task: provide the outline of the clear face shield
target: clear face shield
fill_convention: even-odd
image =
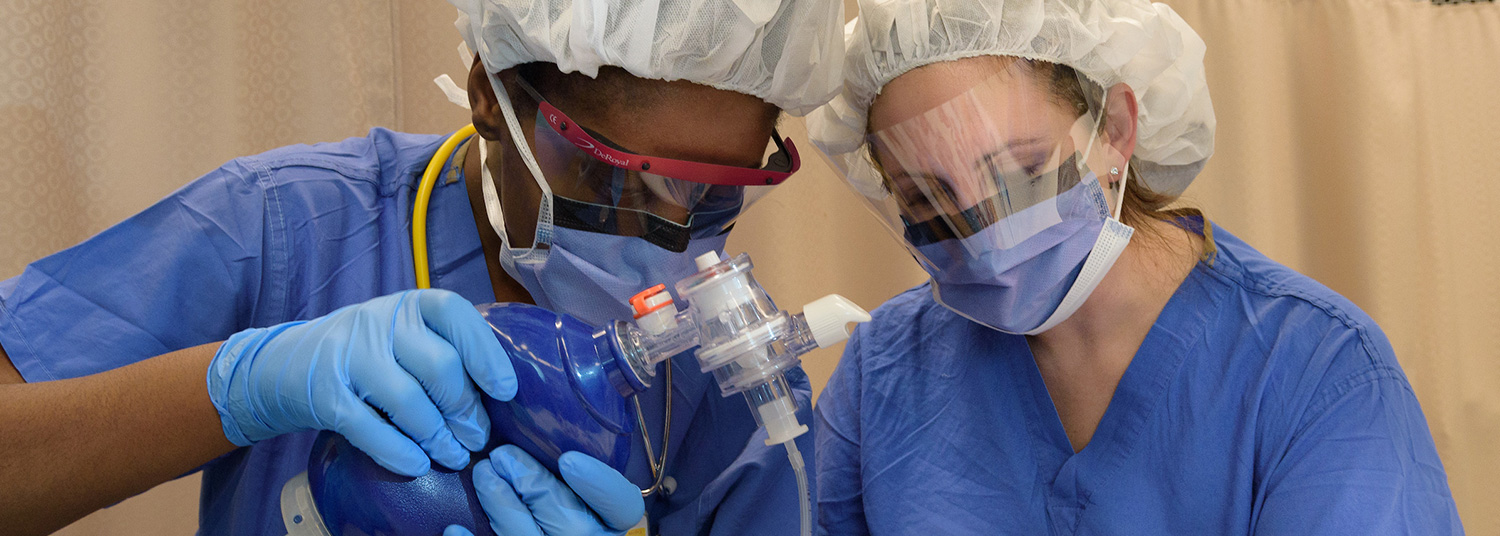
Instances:
[[[1029,61],[1017,60],[961,94],[932,106],[900,108],[905,102],[883,103],[899,120],[867,135],[864,158],[853,159],[846,179],[932,276],[938,300],[966,317],[999,330],[1016,333],[1030,332],[1047,322],[1082,272],[1100,230],[1113,218],[1100,178],[1124,175],[1094,171],[1106,165],[1099,132],[1102,103],[1090,102],[1086,111],[1053,94],[1052,82]],[[1079,76],[1080,88],[1098,88]]]

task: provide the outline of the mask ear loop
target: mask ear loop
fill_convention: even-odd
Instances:
[[[530,255],[539,244],[551,245],[553,194],[537,162],[521,129],[507,92],[496,76],[486,69],[486,74],[497,97],[499,106],[516,149],[541,191],[534,242],[527,249],[526,257]],[[487,207],[491,204],[492,196],[495,210],[489,211],[491,223],[504,240],[504,222],[495,222],[500,211],[498,196],[492,195],[493,189],[492,181],[487,176],[483,183],[490,189],[485,191],[485,200]],[[482,165],[483,170],[488,173],[488,163]]]
[[[1124,164],[1119,186],[1120,192],[1118,196],[1113,218],[1117,221],[1121,221],[1122,214],[1129,174],[1129,159]]]
[[[486,216],[492,228],[501,240],[503,250],[507,251],[512,250],[509,240],[503,214],[503,208],[499,200],[494,181],[488,162],[487,140],[481,138],[478,143],[479,152],[481,163],[481,187]],[[502,267],[514,278],[519,278],[506,255],[502,254],[499,259]]]
[[[1090,138],[1084,149],[1082,157],[1076,164],[1080,176],[1083,176],[1090,155],[1093,147],[1098,138],[1099,127],[1102,123],[1105,113],[1108,100],[1108,93],[1106,92],[1101,103],[1099,116],[1095,118],[1090,133]]]
[[[1121,221],[1125,196],[1126,187],[1128,183],[1129,171],[1129,160],[1127,159],[1123,166],[1123,172],[1118,187],[1120,191],[1113,212],[1113,219],[1117,221]],[[1100,116],[1096,119],[1090,143],[1084,155],[1084,159],[1086,160],[1098,135],[1099,128],[1108,112],[1107,106],[1109,95],[1108,91],[1105,91],[1100,103]]]
[[[1091,131],[1090,139],[1084,150],[1082,157],[1077,163],[1078,173],[1082,177],[1093,147],[1099,136],[1099,128],[1103,121],[1106,114],[1109,95],[1107,90],[1101,100],[1099,116],[1095,120]],[[1122,215],[1125,195],[1125,187],[1128,181],[1129,161],[1124,164],[1124,172],[1119,185],[1120,192],[1117,198],[1116,206],[1114,207],[1112,219],[1119,221]]]

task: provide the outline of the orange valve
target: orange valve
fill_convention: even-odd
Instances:
[[[670,295],[666,293],[664,284],[658,284],[633,296],[628,300],[634,312],[634,318],[639,319],[674,303]],[[659,301],[651,299],[660,296],[665,298]]]

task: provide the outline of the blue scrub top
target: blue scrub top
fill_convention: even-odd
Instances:
[[[1210,226],[1209,241],[1218,250],[1197,265],[1171,298],[1125,372],[1089,445],[1075,455],[1024,338],[986,329],[935,303],[926,284],[888,301],[855,334],[815,409],[821,532],[842,535],[875,534],[1260,534],[1462,534],[1462,528],[1427,423],[1385,336],[1366,314],[1324,286],[1272,261],[1228,233]]]
[[[0,282],[0,343],[28,383],[78,377],[121,367],[155,355],[221,340],[244,329],[319,317],[343,306],[415,287],[410,228],[415,188],[428,162],[446,136],[409,135],[376,128],[366,137],[325,144],[291,146],[236,160],[196,180],[146,210],[80,244],[30,264],[20,276]],[[674,359],[674,405],[667,474],[677,480],[674,494],[647,499],[647,511],[664,534],[795,533],[799,521],[795,479],[782,449],[768,446],[741,397],[725,398],[687,353]],[[315,432],[286,435],[233,451],[203,466],[199,533],[233,535],[285,534],[278,498],[284,482],[305,469]],[[458,160],[451,159],[431,198],[428,219],[432,287],[453,290],[475,303],[493,302],[494,297]],[[659,385],[641,397],[653,441],[659,441],[664,387]],[[651,481],[641,444],[637,442],[626,477],[643,486]],[[810,419],[809,382],[799,368],[788,375],[801,402],[803,423]],[[798,445],[811,456],[812,440],[805,435]]]

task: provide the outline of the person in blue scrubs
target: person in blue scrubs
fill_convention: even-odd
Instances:
[[[780,112],[804,113],[833,96],[838,76],[808,74],[839,62],[842,8],[838,1],[784,0],[774,12],[723,19],[734,4],[706,1],[680,18],[637,17],[611,2],[590,0],[486,1],[459,3],[459,27],[476,56],[470,71],[468,97],[477,131],[444,163],[427,212],[428,264],[434,290],[416,291],[411,233],[417,181],[446,136],[402,134],[379,128],[343,142],[292,146],[231,161],[89,240],[37,261],[0,287],[0,481],[0,513],[8,533],[41,534],[160,483],[197,470],[203,473],[200,534],[285,534],[278,499],[284,482],[305,469],[317,430],[335,430],[397,473],[420,474],[432,467],[464,467],[474,452],[476,485],[495,532],[521,534],[616,534],[640,520],[643,506],[653,531],[667,534],[792,533],[799,524],[795,480],[783,451],[766,446],[744,402],[723,397],[688,354],[675,358],[666,488],[642,502],[640,489],[653,481],[644,453],[635,453],[623,476],[593,460],[564,459],[561,476],[524,474],[530,464],[508,448],[480,453],[489,427],[476,395],[508,398],[516,389],[508,361],[471,304],[501,301],[537,303],[597,324],[630,314],[623,299],[651,284],[689,275],[697,253],[720,249],[734,218],[753,201],[752,188],[697,185],[715,178],[652,175],[579,158],[541,114],[543,100],[622,151],[722,168],[760,168]],[[660,438],[666,389],[659,384],[641,398],[651,438]],[[796,369],[787,373],[803,403],[810,407],[808,378]],[[591,27],[597,39],[570,39],[558,28]]]
[[[1203,70],[1204,43],[1168,6],[1137,0],[895,0],[863,2],[849,36],[845,93],[809,117],[809,131],[864,200],[931,275],[931,280],[888,301],[854,335],[815,409],[820,527],[825,534],[1461,534],[1463,530],[1431,434],[1389,342],[1371,318],[1328,288],[1271,260],[1194,210],[1168,208],[1212,154],[1214,119]]]

